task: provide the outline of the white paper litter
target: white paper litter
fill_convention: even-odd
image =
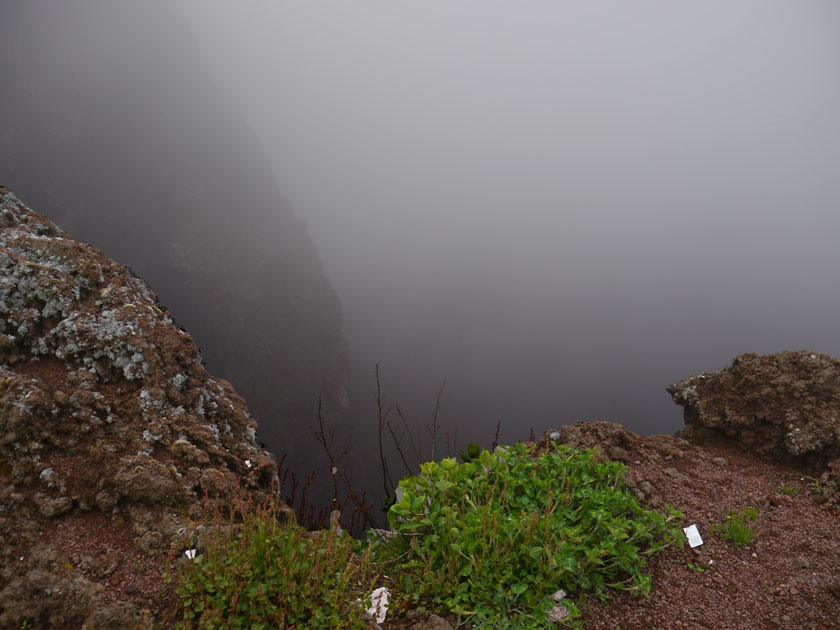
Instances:
[[[687,536],[690,547],[693,548],[702,545],[703,541],[701,537],[697,528],[696,524],[692,524],[691,526],[683,528],[686,536]]]
[[[386,617],[390,595],[388,589],[385,587],[379,587],[372,592],[369,598],[371,606],[367,608],[367,612],[374,617],[377,624],[380,624],[384,622]]]
[[[189,549],[184,552],[185,556],[189,559],[194,559],[196,555],[196,549]]]
[[[549,598],[555,602],[552,608],[548,613],[547,617],[547,621],[553,623],[558,623],[567,618],[571,614],[569,610],[564,607],[560,602],[566,597],[566,592],[561,589],[552,594]]]
[[[252,467],[251,461],[247,459],[245,460],[245,464],[248,468]]]

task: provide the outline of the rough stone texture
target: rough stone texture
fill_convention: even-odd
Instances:
[[[736,357],[730,366],[716,372],[697,375],[682,380],[666,388],[676,403],[683,406],[686,428],[681,435],[692,441],[701,440],[711,433],[723,434],[736,440],[747,449],[763,454],[790,455],[819,466],[840,455],[840,361],[827,355],[808,351],[790,351],[771,355],[743,354]]]
[[[68,236],[47,219],[25,207],[10,191],[0,186],[0,628],[18,629],[25,620],[37,627],[147,628],[155,621],[149,613],[160,585],[163,555],[195,541],[190,517],[201,514],[200,496],[224,499],[242,478],[254,494],[273,493],[277,463],[255,440],[256,424],[229,383],[206,373],[196,343],[176,325],[148,287],[127,268]]]
[[[282,194],[275,171],[263,148],[264,141],[237,112],[238,108],[208,75],[202,52],[188,35],[191,24],[171,0],[115,3],[98,0],[50,1],[49,20],[36,2],[1,2],[3,30],[0,40],[0,183],[15,191],[22,200],[80,240],[91,243],[135,269],[199,345],[210,372],[232,383],[261,424],[259,437],[273,453],[285,453],[289,441],[311,441],[310,428],[321,396],[327,418],[337,423],[349,403],[349,361],[342,331],[341,305],[328,280],[310,233]],[[290,449],[285,463],[295,470],[312,471],[312,449]]]

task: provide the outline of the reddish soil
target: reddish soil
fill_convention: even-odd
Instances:
[[[685,512],[685,524],[696,523],[705,543],[693,551],[688,546],[663,552],[652,560],[653,590],[648,599],[625,596],[587,607],[584,616],[588,630],[643,630],[680,628],[725,630],[840,629],[840,512],[834,506],[816,503],[822,498],[802,472],[791,465],[754,456],[723,440],[710,446],[688,448],[684,455],[664,464],[634,463],[628,478],[650,481],[663,501]],[[714,527],[724,522],[727,510],[757,507],[758,521],[749,524],[757,534],[755,544],[737,547],[724,541]],[[675,478],[662,471],[670,467],[682,475]]]

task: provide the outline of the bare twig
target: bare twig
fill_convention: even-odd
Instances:
[[[447,430],[446,435],[446,445],[447,457],[454,457],[457,451],[458,430],[456,426],[453,437]],[[451,441],[451,450],[450,447],[450,439]]]
[[[497,425],[495,434],[494,439],[491,445],[491,452],[495,452],[496,449],[498,445],[498,441],[499,437],[501,421],[499,420],[497,423]]]
[[[386,424],[393,441],[397,449],[398,453],[405,468],[408,473],[411,474],[411,468],[406,460],[403,450],[401,446],[401,441],[403,436],[397,436],[394,430],[390,421],[389,420]]]
[[[390,496],[393,494],[394,484],[391,478],[384,452],[383,441],[383,433],[386,426],[386,418],[390,411],[390,408],[385,409],[385,400],[381,388],[380,371],[379,362],[377,362],[375,368],[377,414],[379,454],[383,478],[383,486],[386,496]]]
[[[434,461],[435,457],[437,434],[440,427],[438,420],[441,400],[446,381],[444,379],[437,394],[435,406],[432,416],[432,424],[430,428],[427,424],[427,429],[430,434],[432,442],[431,447],[431,460]]]
[[[341,466],[341,462],[350,449],[346,448],[336,456],[334,447],[335,437],[335,431],[327,428],[327,424],[324,418],[322,400],[319,396],[318,405],[317,426],[313,431],[316,439],[321,445],[329,459],[331,476],[333,484],[333,497],[331,502],[330,513],[335,510],[343,511],[351,500],[355,503],[353,522],[357,519],[356,514],[361,514],[363,521],[362,526],[376,527],[376,523],[370,515],[370,507],[365,503],[364,494],[361,501],[359,501],[346,472]],[[341,501],[338,482],[340,480],[347,495]],[[319,523],[324,519],[319,513],[318,521]],[[351,532],[354,526],[351,522]]]
[[[415,441],[413,432],[409,427],[406,419],[400,407],[397,404],[396,410],[401,420],[406,433],[407,434],[411,444],[415,459],[417,462],[418,466],[423,463],[422,456],[422,441],[418,438],[420,438],[419,430],[417,433],[418,440]],[[419,449],[418,446],[418,441],[419,443]]]
[[[333,495],[331,509],[337,509],[339,501],[338,481],[337,477],[338,471],[338,465],[346,450],[337,458],[333,455],[333,445],[335,438],[335,434],[333,430],[327,432],[323,415],[323,401],[319,395],[318,401],[317,422],[317,429],[313,430],[314,435],[325,451],[330,463],[330,469],[333,486]],[[349,484],[346,480],[344,484]]]

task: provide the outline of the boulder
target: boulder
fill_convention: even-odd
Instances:
[[[775,456],[788,455],[817,466],[840,456],[840,361],[830,356],[805,350],[766,355],[750,354],[737,355],[730,365],[716,372],[699,374],[682,380],[666,388],[674,401],[683,407],[686,427],[680,435],[692,441],[701,441],[709,437],[723,435],[733,439],[752,451]]]
[[[235,489],[258,499],[275,496],[277,462],[256,440],[256,423],[230,384],[207,373],[196,343],[172,318],[147,285],[130,270],[91,247],[74,240],[46,218],[29,209],[8,189],[0,187],[0,499],[0,628],[19,629],[25,621],[36,627],[140,627],[153,623],[143,611],[158,594],[164,555],[192,542],[195,525],[216,502],[229,501]],[[134,558],[108,579],[95,571],[87,558]]]

